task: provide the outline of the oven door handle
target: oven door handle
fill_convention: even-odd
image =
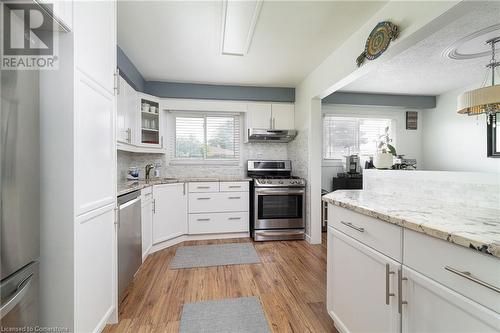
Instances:
[[[283,195],[294,194],[302,195],[306,193],[304,189],[269,189],[255,188],[255,193],[259,195],[275,195],[279,194]]]

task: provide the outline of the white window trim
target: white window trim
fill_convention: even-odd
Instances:
[[[393,145],[397,147],[397,137],[398,121],[392,116],[388,114],[379,114],[369,115],[361,113],[352,113],[334,112],[330,112],[322,112],[322,122],[321,124],[323,129],[323,121],[325,117],[346,118],[362,118],[367,119],[374,118],[387,119],[391,120],[391,137],[393,141]],[[343,161],[343,159],[334,158],[330,159],[324,158],[324,153],[322,150],[322,157],[323,165],[328,165],[335,166],[339,163]],[[323,142],[322,145],[323,148]]]
[[[167,138],[167,165],[179,166],[186,165],[201,165],[226,166],[243,166],[242,158],[243,154],[242,155],[243,142],[242,138],[243,124],[243,118],[241,113],[233,112],[196,111],[183,111],[169,110],[167,112],[168,126],[168,132],[174,133]],[[176,129],[175,118],[177,116],[187,117],[214,116],[235,116],[239,117],[238,124],[239,122],[239,141],[238,139],[239,157],[232,159],[210,159],[188,158],[175,158],[175,151]]]

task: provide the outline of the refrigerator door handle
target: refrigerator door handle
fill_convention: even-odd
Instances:
[[[24,297],[28,291],[31,285],[33,278],[33,273],[26,278],[26,279],[21,282],[14,293],[8,298],[6,302],[1,305],[0,310],[0,318],[2,318],[12,310]]]

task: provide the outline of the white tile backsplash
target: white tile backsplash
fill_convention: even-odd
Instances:
[[[238,165],[211,165],[207,164],[185,165],[167,165],[167,155],[161,154],[141,154],[118,151],[117,158],[118,181],[125,181],[129,167],[138,167],[140,171],[140,178],[144,178],[145,172],[145,165],[149,163],[159,163],[162,165],[161,170],[161,176],[166,177],[178,177],[182,178],[187,177],[227,177],[236,176],[238,177],[246,175],[246,161],[252,159],[287,159],[287,143],[247,143],[242,145],[241,154],[241,163]]]

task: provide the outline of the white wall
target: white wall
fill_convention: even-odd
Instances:
[[[423,162],[422,145],[422,114],[428,111],[396,107],[383,107],[379,106],[373,107],[345,105],[322,104],[322,113],[327,114],[334,114],[339,116],[356,117],[376,117],[391,119],[394,121],[393,138],[395,141],[395,147],[398,154],[405,155],[406,158],[413,158],[417,159],[417,165],[419,169]],[[322,188],[331,190],[331,183],[332,177],[337,173],[343,171],[343,161],[337,162],[322,160]],[[418,121],[417,130],[406,130],[406,111],[418,111]]]
[[[295,118],[296,127],[299,131],[299,136],[288,146],[288,154],[294,165],[300,167],[300,175],[307,179],[308,200],[306,204],[306,230],[307,238],[312,244],[321,243],[321,130],[321,99],[340,89],[371,71],[376,69],[377,65],[389,60],[428,36],[459,16],[464,14],[474,6],[471,2],[449,1],[390,1],[383,7],[357,31],[350,36],[343,45],[331,54],[296,87]],[[359,68],[356,67],[355,61],[363,47],[370,32],[377,23],[389,19],[400,26],[401,31],[399,36],[385,53],[374,61],[368,61]]]
[[[486,115],[472,116],[462,115],[456,113],[457,101],[457,96],[463,92],[478,87],[478,85],[472,86],[448,92],[437,97],[437,104],[435,109],[429,110],[425,114],[423,118],[423,144],[424,170],[474,171],[491,172],[500,173],[500,159],[496,158],[487,158],[486,121]]]

